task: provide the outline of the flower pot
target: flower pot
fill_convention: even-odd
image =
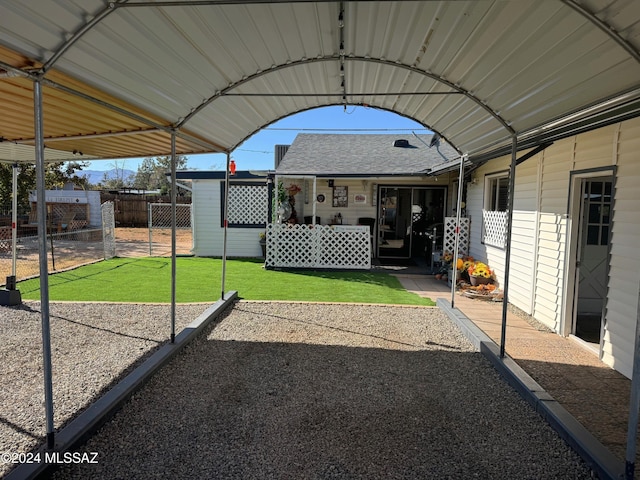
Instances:
[[[474,286],[488,284],[492,282],[492,278],[479,277],[470,275],[469,277],[471,285]]]
[[[259,242],[262,250],[262,255],[265,259],[266,257],[266,241],[261,241]]]

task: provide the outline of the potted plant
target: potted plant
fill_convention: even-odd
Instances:
[[[262,251],[262,255],[266,258],[266,232],[260,232],[259,235],[259,243],[261,247]]]
[[[492,277],[493,273],[489,267],[489,266],[482,262],[473,262],[467,269],[471,285],[475,286],[479,285],[492,283],[493,281]]]

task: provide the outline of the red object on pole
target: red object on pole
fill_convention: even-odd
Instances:
[[[235,175],[236,171],[236,165],[234,160],[230,160],[229,169],[230,169],[230,173],[231,175]]]

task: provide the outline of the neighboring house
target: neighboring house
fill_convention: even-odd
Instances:
[[[640,258],[638,240],[640,236],[640,160],[640,117],[560,140],[516,167],[510,271],[508,297],[510,302],[563,336],[574,335],[597,353],[601,360],[631,378],[638,313]],[[496,270],[500,283],[504,283],[505,259],[504,239],[510,156],[491,160],[472,172],[467,189],[468,214],[471,219],[471,255],[486,261]]]
[[[54,225],[60,226],[64,218],[71,218],[72,225],[65,225],[65,229],[68,228],[72,230],[89,227],[98,228],[102,226],[100,192],[89,190],[77,190],[73,189],[73,185],[67,185],[65,189],[57,190],[45,190],[45,199],[49,209],[48,220]],[[32,191],[29,195],[29,200],[31,203],[31,217],[30,222],[34,225],[36,221],[37,197],[36,192]]]

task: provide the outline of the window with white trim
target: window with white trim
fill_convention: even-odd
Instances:
[[[504,173],[485,177],[485,210],[492,211],[499,211],[503,212],[507,211],[508,203],[508,174]]]
[[[485,194],[483,214],[483,221],[482,236],[484,244],[493,246],[504,249],[506,241],[506,224],[507,218],[508,196],[509,178],[507,173],[502,173],[498,174],[485,176]]]

